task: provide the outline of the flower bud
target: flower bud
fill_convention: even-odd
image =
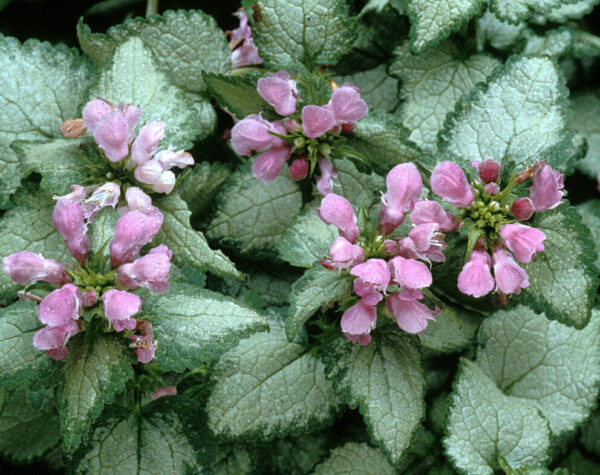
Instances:
[[[309,162],[305,157],[301,157],[301,158],[294,160],[291,165],[289,169],[291,177],[294,181],[298,181],[304,179],[308,175],[309,169]]]
[[[526,220],[530,219],[533,214],[535,210],[534,204],[530,198],[526,197],[516,199],[512,205],[512,212],[516,220]]]
[[[499,176],[501,165],[497,162],[491,159],[487,159],[479,164],[478,168],[478,172],[481,179],[484,183],[496,182]]]

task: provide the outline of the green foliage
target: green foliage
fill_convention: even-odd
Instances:
[[[577,166],[579,170],[595,179],[597,174],[600,169],[600,126],[596,120],[600,111],[600,97],[597,90],[591,90],[574,94],[571,101],[571,105],[573,112],[573,125],[576,131],[581,134],[586,138],[588,146],[588,150],[584,160],[580,161]]]
[[[256,5],[260,14],[253,24],[253,37],[266,66],[271,67],[285,66],[299,61],[309,68],[323,64],[335,64],[343,54],[348,51],[354,39],[354,23],[349,17],[345,0],[257,0]]]
[[[393,468],[389,463],[382,452],[364,443],[359,444],[353,442],[349,442],[342,446],[333,449],[327,459],[315,468],[314,475],[324,475],[357,473],[375,473],[383,475],[391,475],[395,473]]]
[[[59,127],[65,120],[78,117],[81,104],[86,98],[88,89],[92,80],[92,71],[88,64],[77,52],[62,45],[54,46],[34,40],[29,40],[22,44],[14,38],[0,36],[0,82],[3,86],[0,98],[0,173],[0,210],[9,207],[8,197],[18,188],[22,174],[18,164],[17,154],[9,147],[14,140],[45,140],[60,136]]]
[[[472,343],[479,325],[483,318],[479,315],[457,306],[450,306],[449,309],[436,316],[435,320],[428,323],[426,330],[418,336],[423,346],[432,350],[446,353],[459,351],[468,346]]]
[[[332,380],[337,393],[343,396],[347,404],[352,408],[358,407],[364,418],[372,438],[384,451],[394,464],[398,464],[411,442],[414,433],[424,415],[425,406],[424,401],[425,382],[421,362],[421,355],[415,339],[402,332],[393,330],[391,326],[384,331],[379,331],[374,334],[372,343],[365,346],[351,343],[343,337],[339,337],[331,343],[324,356],[328,378]]]

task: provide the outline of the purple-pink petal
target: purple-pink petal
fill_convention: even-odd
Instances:
[[[463,267],[458,277],[458,289],[464,294],[478,298],[488,294],[494,289],[494,279],[491,274],[491,259],[488,253],[484,251],[474,250],[471,254],[469,260]]]
[[[150,242],[159,231],[163,221],[163,214],[156,208],[153,205],[144,212],[134,210],[128,212],[119,218],[116,224],[114,234],[110,244],[110,255],[112,266],[115,267],[120,264],[131,262],[137,257],[142,247],[146,244]]]
[[[550,166],[545,165],[535,173],[530,190],[530,197],[537,212],[552,209],[556,207],[560,204],[563,195],[564,181],[564,177],[560,172],[553,170]]]
[[[280,75],[273,75],[265,78],[260,78],[257,83],[257,90],[260,96],[275,109],[276,113],[282,116],[287,116],[295,112],[296,100],[297,94],[296,81],[289,79],[289,75]]]
[[[265,183],[272,181],[278,176],[285,162],[289,159],[291,152],[290,147],[285,146],[275,147],[261,153],[254,161],[252,165],[253,176]]]
[[[132,289],[138,287],[143,287],[148,288],[157,293],[168,291],[170,287],[168,283],[170,267],[170,261],[172,257],[172,253],[166,245],[162,244],[150,250],[148,254],[135,260],[134,262],[121,265],[118,270],[117,281],[120,286],[126,289]]]
[[[84,212],[80,204],[74,201],[67,199],[58,200],[53,212],[53,222],[54,226],[64,239],[68,249],[75,259],[81,264],[85,264],[87,257],[89,244],[87,234],[87,226],[85,220]]]
[[[355,122],[368,114],[368,107],[365,101],[361,97],[358,88],[344,85],[333,91],[329,104],[334,115],[337,124],[350,123]]]
[[[352,335],[359,335],[368,334],[375,327],[376,321],[376,307],[367,305],[360,299],[356,304],[346,310],[342,316],[341,323],[341,328],[344,333]]]
[[[507,251],[501,249],[494,252],[493,257],[493,266],[495,279],[497,287],[503,294],[520,294],[521,289],[529,286],[528,276],[525,270],[520,267],[514,260],[511,254]]]
[[[33,253],[29,251],[21,251],[2,258],[3,271],[10,275],[11,279],[15,282],[24,286],[37,281],[46,281],[58,285],[62,285],[70,281],[70,280],[63,266],[53,259],[49,259],[45,258],[40,254]]]
[[[520,262],[527,263],[531,261],[537,252],[545,250],[542,243],[546,238],[545,233],[541,230],[518,223],[511,223],[503,226],[500,231],[500,235],[505,246],[514,253],[516,257]]]
[[[131,148],[131,161],[136,165],[140,165],[151,159],[156,152],[159,142],[165,137],[165,123],[161,121],[154,121],[143,126],[140,131]]]
[[[99,121],[114,110],[114,105],[105,99],[101,98],[97,98],[88,102],[83,109],[82,114],[83,122],[89,132],[93,134]]]
[[[253,151],[264,151],[271,147],[282,147],[286,142],[281,138],[274,135],[268,132],[275,132],[284,136],[287,132],[284,126],[278,122],[269,122],[258,115],[250,115],[235,124],[231,131],[231,145],[235,152],[243,156],[250,156]]]
[[[386,177],[386,182],[387,192],[382,198],[382,203],[380,211],[380,230],[385,234],[389,234],[398,226],[403,222],[407,211],[413,209],[421,192],[422,186],[422,178],[415,165],[411,163],[406,163],[395,166]]]
[[[411,259],[406,259],[398,255],[389,261],[389,268],[392,282],[401,286],[414,289],[419,289],[429,287],[432,282],[432,275],[429,269],[424,263]]]
[[[78,287],[69,283],[60,288],[53,291],[46,296],[41,302],[38,308],[38,317],[41,322],[48,325],[57,327],[67,325],[72,321],[78,319],[82,309],[81,293]]]
[[[303,107],[302,112],[302,128],[306,136],[310,138],[317,138],[323,135],[335,126],[335,118],[330,108],[324,106],[308,105]]]
[[[119,332],[126,328],[130,330],[134,330],[138,321],[132,317],[140,311],[142,302],[139,296],[125,291],[120,291],[115,289],[111,289],[102,295],[105,315],[116,331]]]
[[[413,334],[418,334],[424,332],[428,324],[428,320],[434,320],[434,314],[427,306],[416,300],[406,300],[402,299],[400,294],[395,293],[387,297],[386,305],[388,309],[394,316],[399,327],[405,332]]]
[[[352,243],[356,243],[359,233],[356,216],[350,202],[346,199],[332,192],[324,197],[318,210],[318,215],[325,224],[333,224],[338,228],[340,235]]]
[[[318,163],[321,174],[318,178],[316,186],[321,195],[325,196],[332,192],[333,179],[337,178],[337,173],[331,161],[323,157],[318,159]]]
[[[363,262],[365,258],[364,251],[360,246],[353,244],[344,237],[338,237],[331,246],[330,251],[330,255],[332,259],[331,267],[337,269],[343,269],[355,266]]]
[[[453,162],[445,161],[438,164],[433,171],[430,181],[432,190],[446,201],[457,207],[468,207],[474,202],[474,194],[472,189],[467,180],[463,170]]]
[[[439,226],[439,230],[443,232],[454,230],[458,225],[454,217],[451,213],[445,211],[441,205],[437,201],[421,200],[416,202],[413,210],[410,216],[412,223],[416,225],[428,223],[437,223]]]

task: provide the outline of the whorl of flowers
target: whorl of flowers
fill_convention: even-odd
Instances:
[[[333,192],[324,197],[318,211],[320,218],[327,224],[332,224],[337,227],[340,235],[331,246],[329,258],[320,263],[328,269],[347,272],[354,277],[354,291],[359,299],[342,314],[341,327],[347,338],[363,345],[371,343],[370,331],[375,328],[378,315],[393,316],[401,329],[409,333],[422,333],[426,328],[429,320],[434,319],[437,310],[432,310],[422,303],[424,296],[422,291],[432,284],[432,275],[426,262],[442,262],[446,259],[442,252],[445,246],[441,232],[456,229],[457,223],[437,202],[419,200],[422,187],[422,178],[414,164],[408,163],[395,166],[386,177],[387,192],[383,195],[380,211],[379,228],[362,236],[357,223],[357,217],[349,201]],[[406,237],[399,239],[385,239],[402,223],[409,212],[414,227]]]
[[[305,105],[299,114],[296,110],[298,95],[296,83],[285,70],[258,80],[257,89],[259,94],[283,119],[270,122],[264,119],[261,114],[249,115],[237,123],[231,131],[231,143],[235,152],[244,156],[249,156],[256,151],[260,152],[252,166],[254,176],[264,182],[272,181],[277,177],[286,161],[292,160],[289,169],[293,180],[301,180],[312,174],[318,164],[321,174],[317,183],[318,190],[324,195],[331,191],[331,180],[337,176],[330,160],[331,141],[344,132],[349,132],[353,130],[357,121],[366,115],[368,111],[367,103],[361,98],[359,89],[351,84],[346,83],[334,90],[328,103],[324,105]]]
[[[149,322],[135,319],[141,310],[142,302],[141,297],[129,291],[142,286],[156,292],[167,291],[172,252],[162,244],[150,250],[146,255],[138,257],[142,247],[151,242],[163,223],[163,214],[152,205],[149,197],[136,187],[129,188],[126,193],[127,205],[119,209],[121,215],[116,223],[113,236],[109,244],[109,261],[100,264],[89,262],[89,242],[87,232],[88,225],[100,209],[108,206],[115,207],[119,197],[119,187],[111,182],[97,188],[88,199],[90,189],[74,185],[72,193],[58,199],[53,214],[54,226],[64,239],[68,249],[79,264],[72,267],[28,251],[22,251],[5,257],[2,262],[4,272],[8,273],[14,281],[30,290],[32,285],[39,281],[44,281],[59,287],[46,295],[39,304],[38,315],[40,322],[47,325],[34,334],[33,345],[59,361],[68,355],[67,343],[71,337],[84,330],[90,322],[83,319],[84,307],[89,309],[88,315],[103,317],[115,332],[129,331],[139,362],[146,363],[153,359],[157,343],[152,340],[152,326]],[[30,291],[21,293],[26,298],[40,300]]]

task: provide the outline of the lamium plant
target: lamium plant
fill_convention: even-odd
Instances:
[[[425,0],[264,0],[204,2],[204,12],[190,2],[52,2],[52,7],[34,2],[0,1],[0,433],[0,469],[3,473],[298,474],[600,474],[600,316],[596,302],[599,280],[600,209],[597,180],[600,173],[599,0],[464,0],[456,3]],[[53,21],[65,12],[80,18],[75,24]]]

